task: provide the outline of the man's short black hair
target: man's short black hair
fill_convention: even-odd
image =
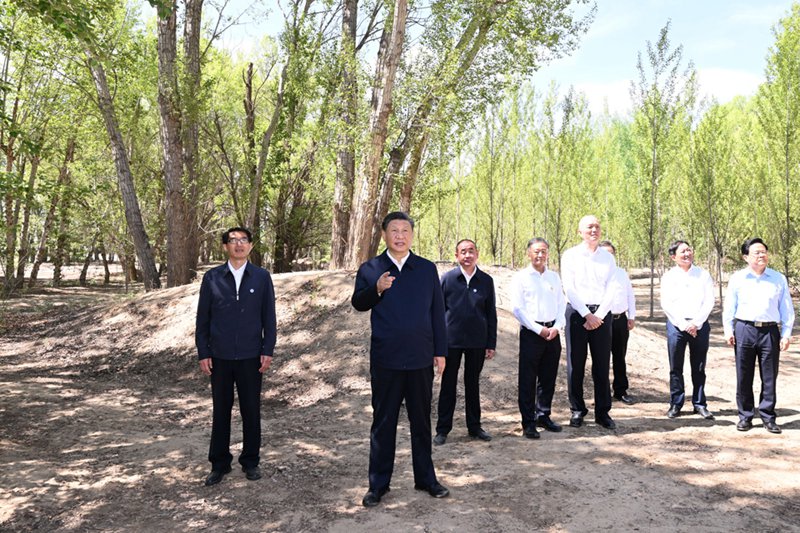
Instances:
[[[407,213],[400,211],[395,211],[387,214],[383,220],[381,226],[382,230],[385,232],[390,222],[396,220],[403,220],[409,222],[413,231],[414,227],[414,220]]]
[[[671,258],[676,255],[678,248],[683,244],[685,244],[691,248],[691,244],[685,240],[679,239],[672,242],[668,248],[668,253]]]
[[[741,251],[742,255],[749,255],[749,250],[752,245],[757,244],[762,244],[768,252],[768,247],[764,241],[760,237],[756,237],[747,240],[743,243],[741,247]]]
[[[599,246],[602,247],[607,247],[611,248],[614,252],[616,252],[616,248],[610,240],[604,240],[600,242],[599,241]]]
[[[534,244],[541,243],[545,244],[549,250],[550,245],[549,244],[547,240],[541,237],[535,237],[531,239],[530,239],[527,244],[526,250],[530,249]]]
[[[252,235],[251,231],[245,228],[241,227],[233,227],[223,232],[222,237],[222,244],[228,244],[230,234],[234,232],[238,232],[245,233],[249,242],[252,242]]]
[[[459,240],[456,244],[455,251],[458,252],[458,249],[461,243],[467,242],[472,243],[476,250],[477,252],[478,248],[477,245],[474,240],[467,238],[466,238]]]

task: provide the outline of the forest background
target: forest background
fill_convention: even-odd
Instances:
[[[53,285],[59,285],[63,265],[119,258],[129,282],[141,281],[147,290],[191,282],[200,264],[219,259],[219,233],[233,224],[252,227],[257,241],[252,260],[277,272],[323,266],[353,269],[379,249],[379,222],[388,209],[408,210],[417,221],[415,252],[432,259],[451,259],[455,240],[469,236],[480,244],[483,263],[523,266],[526,240],[535,235],[549,239],[555,268],[564,249],[574,243],[578,218],[591,211],[603,221],[605,234],[620,247],[623,267],[648,267],[652,281],[669,263],[664,250],[677,237],[688,239],[719,282],[741,265],[738,247],[745,238],[759,234],[769,243],[775,265],[796,287],[800,278],[797,221],[800,203],[800,4],[793,3],[775,23],[763,81],[756,93],[723,103],[702,97],[696,69],[681,45],[670,40],[670,22],[629,57],[638,70],[630,85],[630,114],[591,113],[585,93],[538,80],[536,70],[576,51],[598,11],[593,2],[560,0],[285,0],[257,3],[237,12],[227,0],[148,0],[158,16],[144,17],[142,3],[111,0],[0,0],[0,213],[0,269],[5,297],[36,285],[41,263],[53,261]],[[244,53],[234,54],[220,44],[248,17],[264,16],[281,29]]]

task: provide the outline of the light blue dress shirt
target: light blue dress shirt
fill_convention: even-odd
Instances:
[[[780,325],[781,337],[785,339],[790,337],[795,317],[795,313],[787,281],[784,275],[770,268],[766,268],[763,274],[759,276],[749,267],[734,273],[730,278],[723,307],[723,320],[724,334],[727,339],[733,336],[733,327],[734,319],[749,321],[776,322]]]

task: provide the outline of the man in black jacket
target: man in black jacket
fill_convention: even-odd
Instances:
[[[466,421],[468,433],[471,437],[490,442],[491,436],[481,427],[479,380],[485,359],[492,359],[495,353],[497,330],[497,322],[494,285],[491,276],[477,268],[478,250],[475,242],[469,239],[463,239],[456,244],[456,260],[459,266],[444,274],[441,281],[444,298],[448,345],[447,363],[443,374],[438,405],[438,418],[434,445],[444,444],[453,424],[453,418],[456,402],[456,389],[462,353],[464,357],[464,377]]]
[[[261,479],[259,461],[261,438],[260,396],[263,374],[270,366],[276,341],[275,295],[271,278],[267,271],[248,262],[247,258],[252,248],[252,234],[246,228],[235,227],[222,234],[223,247],[229,258],[228,262],[207,272],[202,280],[197,311],[195,336],[201,371],[210,377],[213,402],[213,420],[209,459],[213,468],[205,481],[206,486],[218,484],[231,469],[232,456],[229,449],[232,405],[235,385],[237,390],[243,423],[243,448],[238,460],[248,480]]]
[[[351,303],[357,311],[371,311],[370,373],[372,396],[373,418],[370,436],[369,489],[361,503],[367,507],[376,506],[388,491],[393,471],[397,425],[401,404],[405,401],[410,427],[415,489],[427,491],[432,497],[445,498],[450,492],[437,481],[431,455],[431,424],[430,417],[434,363],[442,373],[445,365],[446,341],[443,298],[436,268],[433,263],[410,252],[413,235],[413,220],[404,212],[391,212],[382,221],[382,236],[388,248],[385,252],[361,265],[358,271]]]

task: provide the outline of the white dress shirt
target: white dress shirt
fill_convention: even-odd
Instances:
[[[635,299],[631,282],[625,270],[620,267],[616,267],[611,284],[611,291],[612,295],[611,304],[611,310],[612,314],[616,314],[627,313],[627,318],[631,320],[635,320],[636,313],[635,308]]]
[[[387,251],[387,255],[392,262],[399,269],[397,270],[401,272],[404,265],[410,255],[410,252],[407,252],[405,256],[399,260],[396,260],[392,254]]]
[[[687,272],[677,265],[666,272],[661,278],[661,306],[670,322],[681,331],[685,331],[689,326],[693,325],[700,329],[707,320],[713,308],[715,301],[713,280],[707,271],[693,264]]]
[[[614,256],[602,247],[598,247],[593,253],[584,242],[565,251],[561,261],[561,275],[567,300],[573,308],[583,317],[590,313],[587,305],[598,305],[595,315],[602,319],[611,309],[612,292],[609,287],[616,267]]]
[[[522,326],[538,334],[542,331],[543,326],[536,322],[546,322],[555,321],[554,327],[561,330],[565,325],[565,313],[566,303],[560,279],[557,273],[547,269],[541,274],[532,267],[528,266],[514,275],[511,284],[511,296],[512,312]]]
[[[787,281],[784,275],[767,267],[760,277],[748,267],[732,274],[729,280],[723,308],[723,320],[724,334],[726,338],[733,336],[733,319],[751,321],[774,322],[780,324],[781,338],[790,338],[795,317],[795,313]]]
[[[459,264],[459,268],[466,281],[466,285],[469,286],[470,281],[477,271],[477,267],[476,265],[473,269],[472,274],[468,274]]]
[[[228,261],[228,266],[235,279],[236,293],[237,301],[239,298],[239,290],[241,283],[242,278],[246,268],[247,262],[246,260],[239,269],[234,268],[230,261]]]

